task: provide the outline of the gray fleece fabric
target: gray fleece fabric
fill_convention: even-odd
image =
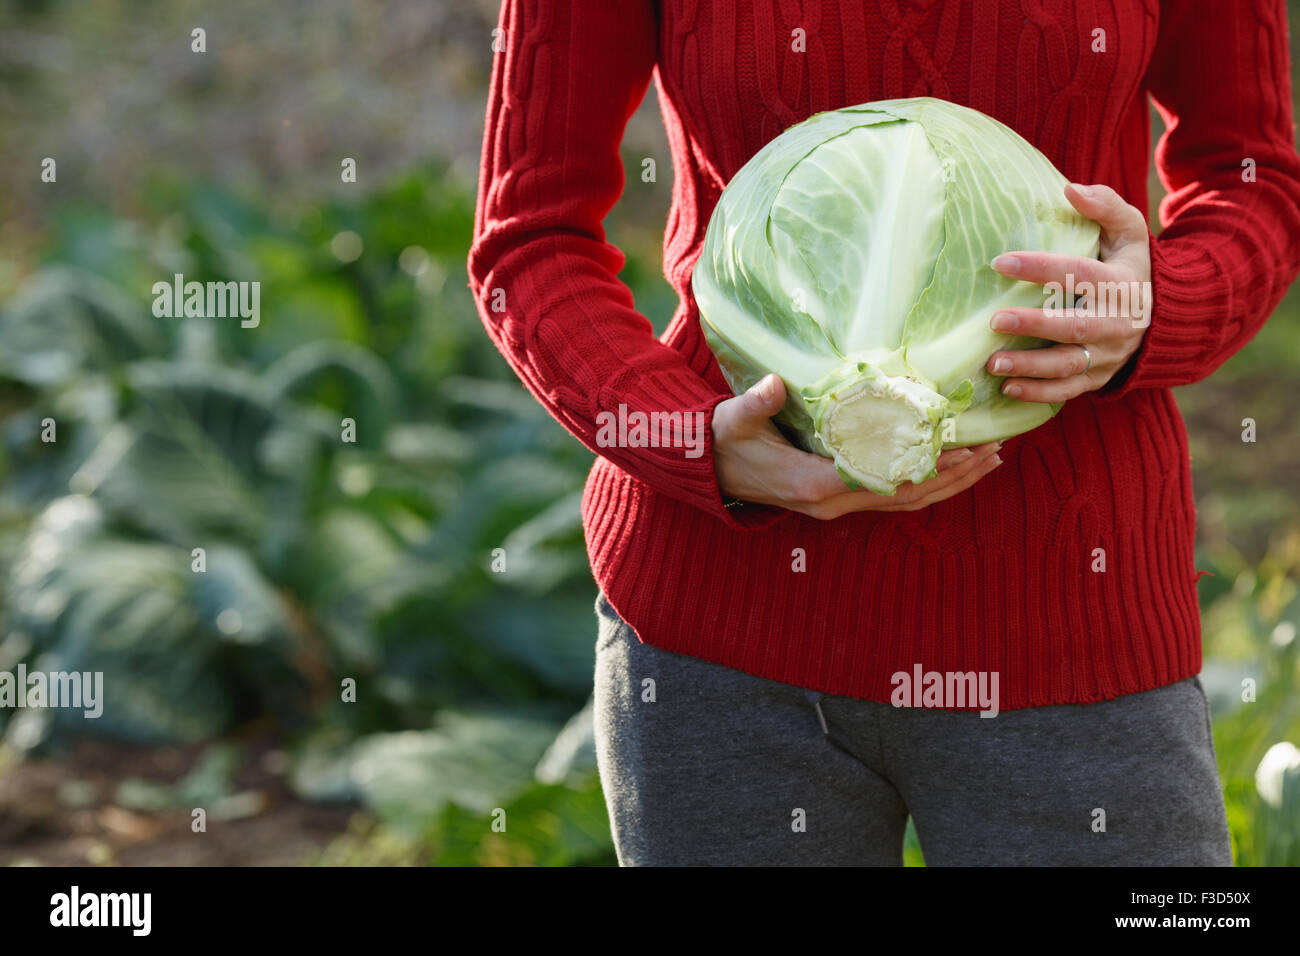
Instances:
[[[906,819],[913,817],[927,866],[1232,865],[1230,842],[1211,738],[1208,704],[1198,678],[1093,704],[1017,709],[983,719],[979,713],[908,707],[821,694],[643,644],[602,596],[597,600],[598,632],[595,681],[596,754],[621,865],[901,865]]]

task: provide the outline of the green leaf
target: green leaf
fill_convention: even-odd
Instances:
[[[485,815],[530,783],[536,762],[554,737],[558,726],[554,720],[522,713],[441,712],[432,730],[376,735],[359,742],[351,768],[351,776],[365,803],[394,828],[409,832],[424,827],[450,802]]]

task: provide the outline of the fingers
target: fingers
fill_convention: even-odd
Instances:
[[[992,263],[994,270],[1010,277],[1043,284],[1054,281],[1063,283],[1065,273],[1073,273],[1077,281],[1110,281],[1116,278],[1115,264],[1138,260],[1149,241],[1149,231],[1144,214],[1125,200],[1112,188],[1103,184],[1094,185],[1068,184],[1065,190],[1065,197],[1080,214],[1096,222],[1101,228],[1101,261],[1049,253],[1024,251],[1009,252],[998,257]]]
[[[735,438],[750,437],[761,432],[776,430],[769,420],[780,412],[785,403],[786,395],[784,384],[778,376],[770,373],[744,393],[718,403],[714,411],[712,422],[716,440],[727,441]]]
[[[942,475],[960,465],[968,463],[973,454],[970,448],[960,448],[941,452],[936,461],[936,466],[937,475]]]
[[[1008,277],[1043,285],[1053,282],[1065,285],[1068,276],[1072,275],[1075,284],[1083,282],[1096,283],[1117,281],[1123,277],[1118,270],[1096,259],[1039,251],[1015,251],[1002,254],[993,259],[991,265],[994,270]]]
[[[884,505],[889,511],[925,500],[940,500],[974,473],[978,472],[996,458],[1002,442],[991,442],[963,450],[970,451],[970,455],[934,477],[918,484],[909,483],[899,486],[897,493]]]
[[[1101,347],[1094,344],[1087,347],[1088,353],[1081,347],[1074,345],[1064,345],[1041,349],[1000,352],[990,358],[986,368],[993,374],[1008,377],[1001,387],[1003,395],[1025,401],[1054,404],[1065,401],[1097,386],[1093,380],[1094,368],[1099,363]]]
[[[958,480],[942,488],[928,492],[917,500],[894,506],[885,506],[878,510],[887,511],[914,511],[955,496],[972,486],[1002,464],[1002,459],[996,453],[982,459]]]
[[[778,413],[785,404],[786,395],[783,381],[774,373],[765,376],[758,382],[735,400],[739,403],[738,408],[741,418],[757,424],[762,423]]]
[[[1145,218],[1140,210],[1128,203],[1112,188],[1104,184],[1088,185],[1070,183],[1065,188],[1066,198],[1079,213],[1097,222],[1116,248],[1134,242],[1146,244],[1148,237],[1148,231]]]
[[[1110,364],[1108,350],[1096,342],[1084,347],[1073,345],[1063,345],[1040,349],[1006,351],[995,353],[986,365],[989,373],[1007,377],[1001,387],[1002,394],[1022,401],[1055,404],[1066,401],[1099,386],[1093,377]]]
[[[1108,337],[1125,337],[1134,320],[1144,321],[1148,305],[1147,292],[1138,279],[1149,275],[1149,231],[1144,214],[1107,185],[1068,184],[1064,195],[1080,214],[1096,221],[1101,226],[1099,259],[1036,251],[1010,251],[995,258],[991,265],[999,274],[1044,286],[1052,285],[1057,294],[1064,288],[1092,288],[1096,299],[1106,289],[1106,301],[1118,303],[1118,310],[1094,302],[1094,315],[1076,314],[1085,310],[1069,307],[1047,311],[1027,309],[1008,309],[1004,326],[992,325],[997,331],[1042,337],[1055,341],[1082,343]]]
[[[900,484],[894,496],[885,496],[862,490],[845,492],[840,481],[841,493],[817,501],[805,503],[796,509],[820,520],[828,520],[853,512],[868,510],[893,511],[914,510],[957,493],[972,484],[1002,462],[996,453],[1001,446],[1001,442],[992,442],[972,448],[945,451],[939,458],[945,463],[936,476],[919,484],[908,483]]]
[[[992,374],[1006,377],[1001,393],[1021,401],[1058,404],[1102,387],[1137,349],[1142,330],[1149,324],[1150,294],[1149,232],[1143,214],[1108,187],[1070,184],[1065,195],[1079,212],[1097,221],[1101,227],[1101,261],[1035,251],[1005,253],[992,262],[996,272],[1048,287],[1049,303],[1073,287],[1083,300],[1052,308],[1005,307],[990,318],[990,328],[999,333],[1043,339],[1069,346],[1024,350],[1003,350],[991,356],[985,368]]]
[[[1082,374],[1101,359],[1098,346],[1087,345],[1088,353],[1080,345],[1066,344],[1045,348],[1003,351],[995,353],[985,365],[991,374],[1009,378],[1019,376],[1040,379],[1061,379]]]
[[[1042,380],[1029,378],[1009,380],[1003,384],[1002,392],[1009,397],[1028,402],[1051,404],[1059,404],[1099,387],[1095,377],[1099,373],[1091,369],[1088,373],[1074,375],[1067,378]]]
[[[737,440],[779,438],[780,434],[771,421],[772,417],[778,414],[785,404],[786,394],[784,383],[777,375],[768,374],[744,393],[718,403],[714,410],[711,424],[714,434],[715,444],[726,444]],[[782,439],[779,444],[791,447]]]
[[[994,331],[1006,334],[1035,337],[1057,342],[1081,344],[1126,335],[1130,319],[1108,314],[1101,315],[1089,314],[1085,309],[1049,310],[1028,307],[1002,308],[990,319],[990,326]]]

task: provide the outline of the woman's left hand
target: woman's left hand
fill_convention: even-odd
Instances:
[[[1041,338],[1063,344],[1035,349],[994,352],[986,366],[991,374],[1007,377],[1001,389],[1008,396],[1031,402],[1059,403],[1104,386],[1139,348],[1148,323],[1151,273],[1149,235],[1144,215],[1106,185],[1083,186],[1070,184],[1064,194],[1078,212],[1100,224],[1100,260],[1028,250],[1009,252],[995,258],[991,266],[1002,275],[1043,285],[1053,281],[1067,287],[1067,274],[1073,274],[1073,286],[1091,282],[1094,289],[1127,290],[1139,293],[1127,297],[1127,307],[1115,295],[1095,294],[1093,315],[1071,315],[1068,302],[1063,310],[1020,308],[1002,310],[990,320],[995,331]]]

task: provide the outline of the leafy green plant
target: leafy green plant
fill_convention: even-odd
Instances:
[[[23,281],[0,313],[0,514],[6,515],[0,553],[7,579],[0,662],[105,673],[104,718],[90,722],[71,710],[0,711],[0,725],[13,745],[40,751],[87,731],[150,743],[212,739],[256,718],[297,740],[298,765],[334,770],[294,775],[308,794],[369,804],[393,831],[413,838],[450,803],[501,801],[532,786],[536,761],[591,691],[594,617],[577,501],[590,456],[525,395],[483,333],[460,275],[473,212],[468,195],[434,167],[355,201],[279,207],[214,188],[159,181],[145,201],[149,226],[124,224],[88,206],[62,209],[49,242],[50,262]],[[165,318],[153,314],[150,289],[178,273],[198,281],[260,281],[262,312],[257,328],[214,317]],[[360,237],[364,252],[346,263],[331,252],[332,239],[345,231]],[[344,700],[345,681],[355,682],[355,699]]]
[[[1275,772],[1277,792],[1260,792],[1261,764],[1276,745],[1300,741],[1300,701],[1294,691],[1300,679],[1300,649],[1295,638],[1300,622],[1300,528],[1283,528],[1274,538],[1264,558],[1254,568],[1229,548],[1220,549],[1211,565],[1216,569],[1205,588],[1204,628],[1209,656],[1202,677],[1213,711],[1215,744],[1237,865],[1300,865],[1300,775]]]

